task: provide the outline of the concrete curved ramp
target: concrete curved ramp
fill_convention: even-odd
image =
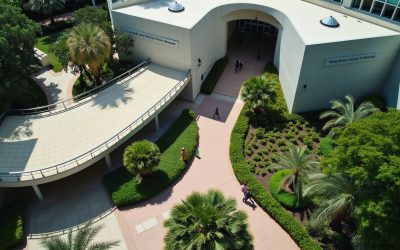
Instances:
[[[105,156],[153,119],[177,96],[190,80],[190,75],[186,72],[178,71],[153,64],[149,64],[134,74],[84,100],[85,103],[62,112],[53,113],[45,113],[27,116],[7,116],[0,126],[0,187],[24,186],[40,184],[59,179],[79,171]]]

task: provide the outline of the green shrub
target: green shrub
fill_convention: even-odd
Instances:
[[[361,103],[365,101],[368,101],[375,105],[375,107],[379,108],[382,111],[386,111],[386,105],[384,99],[381,95],[369,95],[371,96],[367,96],[363,98],[362,97]]]
[[[53,24],[47,25],[41,25],[42,33],[43,36],[45,36],[56,33],[60,32],[73,27],[74,25],[73,21],[68,20],[66,21],[58,21]]]
[[[319,147],[319,151],[323,156],[327,156],[332,151],[333,145],[332,139],[329,137],[325,137],[321,139]]]
[[[227,57],[223,57],[216,62],[215,63],[212,68],[208,75],[204,81],[201,87],[201,92],[207,94],[211,94],[213,91],[223,71],[228,63],[228,59]]]
[[[24,238],[24,207],[22,203],[16,203],[1,209],[0,230],[0,249],[6,249],[4,250],[13,249],[23,244]]]
[[[246,164],[243,154],[243,148],[245,136],[249,125],[248,109],[244,107],[240,114],[232,131],[230,147],[230,157],[235,175],[239,182],[248,184],[251,194],[260,206],[289,234],[300,247],[302,249],[312,250],[321,248],[315,240],[313,240],[303,226],[290,214],[266,191],[263,185],[259,183],[253,174],[250,166]]]
[[[182,147],[186,148],[189,160],[193,155],[198,139],[198,128],[193,111],[186,109],[161,138],[155,143],[159,146],[161,153],[161,159],[159,164],[155,169],[151,177],[144,179],[141,184],[138,184],[136,179],[124,168],[120,168],[104,176],[103,181],[106,187],[110,193],[114,204],[119,207],[133,204],[150,198],[159,193],[174,182],[185,170],[186,166],[184,162],[180,160],[180,152]]]

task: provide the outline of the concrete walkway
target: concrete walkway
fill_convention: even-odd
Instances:
[[[66,72],[65,70],[56,73],[53,70],[46,67],[31,76],[34,81],[42,88],[46,95],[49,104],[53,104],[60,101],[65,100],[72,98],[72,89],[74,84],[76,80],[79,76],[79,74],[75,75],[71,73],[71,71]],[[61,108],[61,106],[54,108]]]
[[[209,188],[220,189],[226,196],[235,198],[238,204],[238,208],[247,212],[251,232],[254,237],[255,249],[299,249],[295,243],[286,232],[259,207],[254,210],[241,202],[242,196],[239,184],[233,172],[229,157],[229,144],[231,131],[244,103],[222,96],[214,95],[205,97],[202,103],[196,110],[198,117],[198,124],[200,128],[200,141],[199,146],[201,159],[196,159],[178,183],[151,200],[128,209],[116,211],[117,218],[124,236],[128,249],[161,249],[163,245],[163,238],[166,232],[162,225],[164,220],[168,216],[168,212],[172,207],[194,191],[206,192]],[[219,107],[221,115],[221,120],[211,119],[215,107]]]

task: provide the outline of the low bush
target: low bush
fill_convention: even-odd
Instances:
[[[103,178],[103,182],[110,193],[114,204],[119,207],[134,204],[150,198],[159,193],[174,182],[185,170],[186,166],[184,162],[180,160],[180,152],[182,147],[186,148],[189,159],[193,156],[199,138],[198,128],[193,111],[186,109],[161,138],[155,143],[159,146],[161,153],[161,159],[159,164],[154,170],[153,175],[148,177],[138,184],[137,179],[132,176],[126,169],[122,167],[110,173],[106,174]]]
[[[223,57],[216,62],[215,63],[212,68],[208,75],[204,81],[201,87],[201,92],[207,94],[211,94],[213,91],[223,71],[228,63],[228,59],[227,57]]]
[[[282,226],[300,247],[302,249],[312,250],[313,249],[321,249],[318,243],[314,240],[311,237],[302,225],[277,202],[266,190],[263,185],[258,182],[252,172],[252,168],[244,162],[243,147],[246,133],[249,126],[248,108],[245,106],[242,110],[236,123],[232,131],[230,146],[230,157],[235,175],[239,182],[248,184],[251,194],[258,203],[276,222]]]
[[[331,151],[332,151],[333,145],[332,139],[329,137],[325,137],[321,139],[319,148],[319,152],[324,156],[328,156]]]
[[[1,209],[0,232],[0,249],[6,249],[4,250],[13,249],[23,244],[24,238],[24,207],[22,203],[16,203]]]
[[[73,27],[74,24],[73,21],[67,20],[65,21],[60,21],[56,22],[53,24],[45,25],[41,25],[42,33],[43,36],[45,36],[60,32]]]

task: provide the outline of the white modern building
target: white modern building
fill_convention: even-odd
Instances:
[[[274,55],[270,59],[279,71],[280,79],[289,110],[293,112],[301,112],[329,107],[328,100],[350,94],[358,98],[371,94],[382,93],[385,97],[388,105],[400,107],[399,91],[400,79],[400,13],[399,0],[390,0],[380,5],[377,0],[337,0],[333,1],[307,0],[179,0],[179,3],[163,0],[133,0],[112,2],[108,0],[113,23],[115,29],[129,34],[136,40],[132,55],[128,59],[138,61],[149,58],[155,63],[183,71],[191,70],[192,81],[180,95],[189,100],[194,100],[199,93],[201,85],[215,62],[227,54],[228,40],[232,35],[242,32],[252,33],[257,35],[275,37]],[[363,11],[368,1],[372,3],[368,12]],[[375,17],[377,10],[381,8],[379,15]]]

